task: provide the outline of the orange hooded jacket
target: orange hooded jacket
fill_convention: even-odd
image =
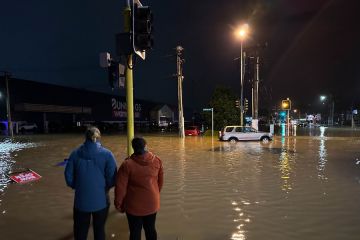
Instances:
[[[122,163],[117,173],[115,188],[115,198],[114,203],[116,208],[121,212],[125,212],[137,216],[144,216],[152,214],[158,211],[160,207],[160,194],[163,184],[163,172],[162,161],[156,156],[150,152],[146,152],[141,155],[133,155]]]

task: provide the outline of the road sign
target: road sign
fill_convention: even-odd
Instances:
[[[212,111],[214,109],[210,108],[204,108],[203,111]]]
[[[14,173],[10,175],[10,179],[11,179],[17,183],[24,183],[33,181],[38,180],[42,177],[41,176],[35,172],[30,169],[25,171],[17,173]]]

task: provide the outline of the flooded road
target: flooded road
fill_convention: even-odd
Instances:
[[[182,140],[173,135],[145,135],[150,150],[157,154],[163,161],[165,172],[165,181],[161,199],[161,209],[158,214],[157,227],[160,240],[253,240],[274,239],[278,240],[341,239],[359,239],[360,233],[360,147],[360,132],[318,129],[301,132],[295,136],[286,137],[278,136],[268,145],[257,142],[239,142],[234,144],[212,140],[208,137],[187,137]],[[0,146],[0,239],[8,240],[27,239],[50,239],[61,240],[72,239],[72,217],[73,191],[65,186],[63,174],[64,168],[55,165],[69,156],[70,151],[83,141],[83,135],[43,135],[19,137],[15,141],[1,140]],[[128,239],[127,221],[124,215],[116,212],[111,205],[107,228],[108,239]],[[22,185],[9,183],[5,175],[10,169],[30,168],[43,176],[40,181]],[[122,135],[104,135],[101,143],[114,152],[119,165],[126,156],[126,137]]]

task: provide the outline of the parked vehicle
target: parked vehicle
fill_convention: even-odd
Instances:
[[[228,141],[233,142],[245,140],[243,141],[255,141],[253,140],[260,141],[266,143],[272,140],[272,136],[273,137],[271,133],[258,131],[255,129],[249,126],[225,126],[222,131],[219,132],[219,139],[222,141]]]
[[[186,127],[185,132],[185,136],[199,136],[201,132],[200,131],[199,127],[195,126],[188,126],[190,127]]]
[[[20,132],[24,132],[29,131],[33,132],[37,131],[38,128],[36,124],[34,123],[21,122],[20,124],[19,122],[18,128]]]

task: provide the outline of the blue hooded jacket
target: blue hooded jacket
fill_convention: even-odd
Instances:
[[[108,191],[115,183],[116,172],[117,168],[115,159],[112,153],[106,148],[102,147],[100,143],[87,140],[81,146],[72,152],[66,165],[65,172],[65,178],[67,185],[75,190],[75,195],[74,206],[77,210],[85,212],[94,212],[103,209],[109,205]]]

